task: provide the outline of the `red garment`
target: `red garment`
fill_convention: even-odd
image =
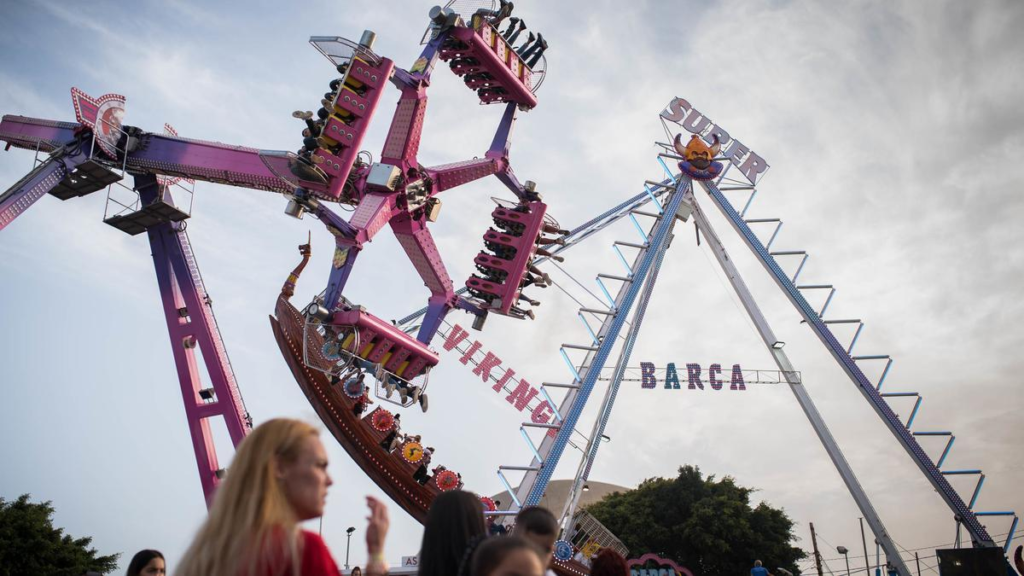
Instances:
[[[256,573],[262,576],[341,576],[340,572],[323,540],[318,534],[308,531],[300,530],[299,534],[301,550],[300,575],[295,575],[292,570],[293,566],[290,560],[283,560],[290,556],[281,546],[270,546],[264,547],[263,556]],[[275,530],[270,537],[271,540],[279,540],[283,535],[283,530]]]
[[[325,543],[317,533],[301,530],[302,546],[301,576],[340,576],[340,572]]]

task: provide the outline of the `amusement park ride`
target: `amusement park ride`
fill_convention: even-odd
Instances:
[[[519,507],[538,503],[607,364],[612,372],[562,515],[563,539],[570,541],[576,505],[594,462],[676,222],[692,219],[709,244],[763,340],[887,556],[891,571],[910,576],[906,565],[697,200],[696,182],[724,215],[953,512],[956,523],[967,530],[975,547],[999,547],[979,520],[989,515],[1013,518],[1003,550],[1008,550],[1018,521],[1015,512],[973,510],[986,476],[979,470],[942,469],[956,436],[950,431],[913,430],[922,399],[920,393],[881,391],[893,359],[886,355],[854,355],[863,324],[858,320],[824,318],[836,290],[832,285],[798,283],[808,252],[772,250],[783,222],[777,218],[747,218],[765,161],[682,99],[674,99],[661,115],[693,136],[661,144],[665,179],[644,182],[643,191],[574,229],[565,231],[551,218],[533,182],[520,183],[508,162],[512,131],[519,113],[534,109],[546,64],[543,39],[514,48],[523,26],[499,29],[510,14],[511,3],[469,10],[452,3],[431,9],[428,36],[420,57],[407,71],[373,52],[374,34],[367,30],[358,43],[333,36],[309,39],[337,72],[317,112],[295,112],[305,125],[302,147],[296,153],[254,149],[178,137],[170,127],[160,135],[122,124],[125,98],[112,94],[94,99],[73,88],[76,123],[7,115],[0,121],[0,138],[10,146],[37,151],[37,166],[0,197],[0,230],[47,193],[64,200],[108,189],[107,223],[132,235],[145,232],[149,239],[203,491],[209,500],[223,472],[211,436],[210,419],[221,417],[235,446],[252,427],[185,229],[190,210],[183,203],[195,179],[279,193],[289,198],[285,213],[300,218],[307,212],[324,224],[336,243],[326,289],[300,309],[289,302],[310,253],[309,243],[301,248],[302,261],[283,286],[270,324],[285,360],[318,415],[357,464],[402,508],[421,522],[436,494],[462,486],[459,473],[430,463],[433,451],[416,435],[401,433],[398,410],[368,409],[370,391],[384,403],[428,411],[428,378],[440,355],[430,346],[438,334],[447,339],[453,326],[445,318],[455,308],[472,315],[477,330],[491,314],[521,319],[534,317],[524,287],[551,282],[538,267],[620,219],[630,219],[639,237],[613,243],[624,270],[596,275],[608,306],[578,310],[588,341],[560,346],[570,377],[532,390],[492,363],[483,368],[473,349],[464,352],[484,376],[534,414],[520,430],[533,455],[532,462],[499,466],[498,476],[514,499],[503,511],[484,499],[496,522],[507,522]],[[431,75],[438,61],[445,62],[484,103],[505,106],[491,145],[482,158],[424,168],[417,159]],[[388,225],[431,293],[424,308],[394,323],[382,320],[343,295],[361,250]],[[477,271],[457,290],[444,265],[427,224],[439,218],[442,192],[493,174],[515,195],[515,202],[499,202],[474,262]],[[390,82],[401,94],[378,163],[360,151],[360,144]],[[948,475],[976,476],[978,481],[968,503],[950,486]],[[917,442],[922,436],[948,439],[940,457],[934,462]],[[916,402],[906,423],[889,407],[889,399],[907,397]],[[855,324],[853,340],[844,346],[831,332],[835,324]],[[882,377],[872,383],[860,367],[867,362],[883,362]],[[211,382],[202,383],[194,350],[200,347]],[[333,202],[355,207],[347,221],[329,207]],[[578,563],[559,557],[562,573],[582,573]],[[726,193],[750,194],[742,209],[736,210]],[[789,257],[800,261],[794,274],[784,272],[778,261]],[[807,302],[810,294],[827,295],[817,308]],[[757,226],[771,229],[766,243],[753,231]],[[121,183],[127,174],[134,179],[131,189]],[[522,476],[515,488],[506,474]]]

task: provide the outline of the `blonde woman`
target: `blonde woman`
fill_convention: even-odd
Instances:
[[[175,572],[176,576],[338,576],[340,572],[323,540],[315,533],[299,529],[299,522],[322,516],[328,487],[333,483],[327,471],[327,456],[317,430],[305,422],[287,419],[274,419],[260,425],[239,445],[228,475],[218,488],[208,519],[200,529]],[[389,524],[387,508],[373,497],[366,497],[370,512],[366,533],[370,562],[366,569],[367,576],[381,576],[387,569],[383,559],[383,545]]]

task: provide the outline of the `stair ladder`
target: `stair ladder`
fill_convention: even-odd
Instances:
[[[565,391],[565,395],[556,413],[554,424],[523,423],[521,433],[534,457],[528,466],[504,465],[498,467],[498,478],[509,492],[516,508],[538,504],[583,411],[602,369],[616,345],[631,310],[658,258],[671,239],[671,230],[685,194],[691,185],[687,179],[673,184],[662,205],[651,186],[645,185],[645,197],[656,209],[655,224],[646,232],[635,216],[653,214],[638,212],[638,205],[621,214],[630,219],[640,238],[639,242],[615,241],[612,247],[625,269],[625,274],[597,274],[596,284],[608,304],[607,308],[580,307],[577,315],[583,324],[590,341],[584,344],[564,343],[558,351],[569,369],[570,383],[543,383],[541,389],[545,396],[550,398],[548,390],[557,388]],[[525,431],[532,426],[554,432],[545,434],[538,447]],[[524,472],[523,477],[517,488],[513,489],[505,472]],[[595,332],[586,316],[602,317],[600,328]],[[612,281],[620,284],[614,298],[608,287]],[[631,264],[627,258],[624,249],[636,253]],[[583,361],[575,362],[572,355],[584,354]],[[607,420],[607,410],[602,417]]]
[[[860,319],[824,318],[837,291],[832,284],[800,284],[799,278],[809,258],[806,250],[772,250],[784,222],[779,218],[746,218],[747,213],[756,194],[756,188],[737,181],[728,181],[728,167],[716,182],[701,183],[711,198],[798,311],[877,413],[953,512],[956,521],[967,529],[976,547],[993,547],[997,545],[980,521],[981,517],[1010,517],[1012,521],[1003,548],[1007,552],[1013,540],[1019,518],[1014,511],[978,511],[974,509],[986,477],[981,469],[942,469],[956,438],[952,431],[914,431],[913,426],[923,401],[921,392],[881,391],[894,359],[888,354],[854,354],[855,348],[865,325]],[[969,501],[965,502],[947,480],[948,476],[974,476],[978,478]],[[947,437],[946,444],[938,460],[933,462],[919,443],[918,438]],[[892,398],[914,398],[914,405],[905,423],[890,406]],[[833,333],[831,327],[838,325],[857,325],[849,345],[843,346]],[[750,191],[742,210],[737,211],[723,192]],[[873,382],[865,375],[860,366],[868,363],[884,363],[877,381]],[[827,292],[823,305],[817,308],[808,303],[804,293]],[[768,242],[763,244],[751,225],[771,229]],[[790,277],[779,265],[780,260],[797,262],[795,271]]]

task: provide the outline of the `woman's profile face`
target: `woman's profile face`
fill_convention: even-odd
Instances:
[[[328,462],[326,452],[318,436],[310,434],[302,441],[296,458],[291,462],[282,462],[279,467],[278,477],[286,497],[297,517],[300,521],[320,517],[323,513],[328,487],[334,483],[327,472]]]
[[[488,576],[544,576],[544,568],[539,557],[533,552],[525,548],[521,548],[513,551],[506,555],[504,559]]]
[[[165,560],[159,557],[155,557],[148,562],[140,571],[140,576],[166,576],[166,571]]]

